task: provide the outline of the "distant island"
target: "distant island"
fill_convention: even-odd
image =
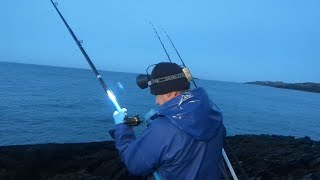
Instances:
[[[257,81],[253,82],[247,82],[244,84],[254,84],[258,85],[269,86],[279,88],[289,89],[305,91],[310,92],[320,93],[320,83],[304,82],[306,83],[287,83],[279,81],[274,82],[270,81]]]

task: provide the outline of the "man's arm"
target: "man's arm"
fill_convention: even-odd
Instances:
[[[114,135],[116,146],[118,150],[122,160],[125,164],[129,172],[135,175],[147,175],[151,173],[158,167],[161,162],[162,155],[166,150],[168,138],[162,138],[167,135],[165,130],[162,126],[155,122],[152,122],[143,134],[139,138],[135,138],[132,128],[124,124],[117,124],[115,130]]]

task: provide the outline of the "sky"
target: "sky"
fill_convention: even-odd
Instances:
[[[92,0],[88,1],[70,0],[57,0],[59,9],[79,40],[83,40],[83,46],[98,70],[143,73],[149,65],[168,60],[166,55],[149,22],[151,21],[157,29],[173,61],[181,65],[180,60],[161,29],[165,29],[173,41],[185,63],[195,77],[213,80],[239,82],[267,80],[273,81],[296,82],[320,82],[320,0],[209,0],[164,0],[160,1],[150,0]],[[90,69],[88,64],[52,5],[50,0],[0,0],[0,61],[82,68]]]

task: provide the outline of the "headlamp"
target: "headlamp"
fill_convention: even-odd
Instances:
[[[136,78],[136,82],[138,86],[142,89],[144,89],[148,87],[148,83],[151,79],[151,76],[148,74],[139,74]]]

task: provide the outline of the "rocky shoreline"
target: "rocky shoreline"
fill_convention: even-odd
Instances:
[[[142,177],[130,176],[120,159],[112,141],[107,141],[103,142],[56,144],[20,145],[0,147],[0,180],[32,179],[67,180],[83,180],[88,179],[92,180],[113,179],[145,179]],[[229,137],[228,136],[225,148],[237,174],[240,179],[311,179],[313,180],[320,179],[320,142],[311,140],[307,137],[298,139],[288,136],[260,135],[238,135]],[[228,179],[232,179],[230,175]]]
[[[304,91],[318,93],[320,93],[320,83],[304,82],[306,83],[287,83],[279,81],[274,82],[270,81],[256,81],[252,82],[247,82],[244,84],[253,84],[267,86],[273,87],[286,89],[290,89]]]

